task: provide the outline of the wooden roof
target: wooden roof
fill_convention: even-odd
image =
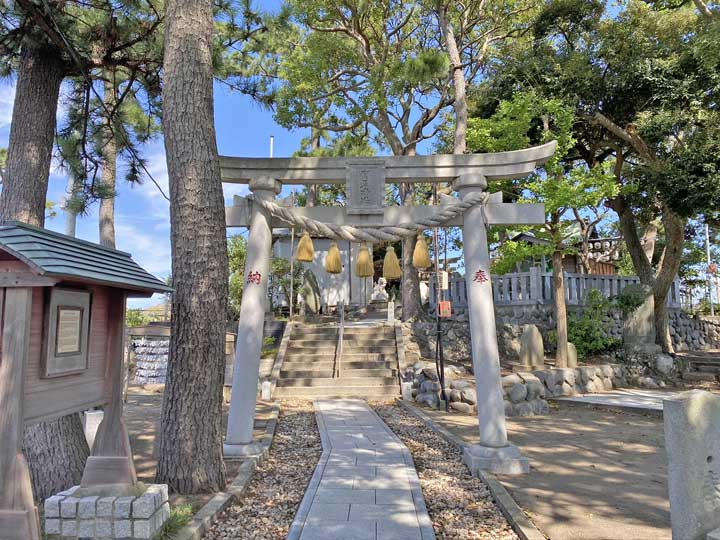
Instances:
[[[132,258],[130,254],[48,230],[17,222],[6,222],[0,225],[0,249],[25,263],[36,273],[43,276],[100,284],[142,293],[171,292],[172,288],[141,268]]]

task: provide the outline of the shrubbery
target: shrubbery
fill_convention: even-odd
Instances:
[[[606,320],[613,305],[598,289],[592,289],[587,292],[585,307],[581,313],[571,313],[568,317],[568,333],[569,341],[575,345],[579,358],[590,354],[600,353],[616,348],[622,341],[607,335]]]

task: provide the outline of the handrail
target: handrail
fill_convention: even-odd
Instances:
[[[339,378],[341,374],[341,363],[343,351],[344,329],[345,322],[344,315],[344,303],[340,302],[338,305],[340,312],[340,319],[338,335],[338,340],[336,346],[333,378]]]

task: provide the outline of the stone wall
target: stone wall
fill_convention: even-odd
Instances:
[[[548,332],[554,330],[555,323],[551,306],[539,305],[535,306],[501,306],[496,308],[496,321],[500,354],[502,361],[514,362],[518,360],[520,347],[519,339],[522,325],[535,324],[541,332],[548,351]],[[720,322],[705,318],[695,318],[681,310],[673,309],[670,312],[670,331],[676,351],[702,350],[720,347]],[[444,357],[451,361],[463,361],[471,358],[469,325],[466,313],[461,309],[450,319],[443,320],[442,324]],[[409,364],[422,357],[431,358],[435,356],[436,326],[434,321],[419,321],[412,323],[402,323]],[[619,310],[612,310],[601,323],[607,335],[617,339],[622,339],[623,331],[623,316]],[[569,306],[568,313],[577,312],[581,307]]]
[[[506,417],[548,414],[549,410],[547,399],[553,397],[566,397],[578,394],[600,393],[632,385],[651,388],[657,388],[664,385],[663,381],[657,381],[648,375],[636,375],[629,367],[622,364],[585,365],[577,368],[558,368],[514,373],[501,378]],[[435,367],[431,362],[418,361],[404,369],[402,374],[403,398],[431,408],[438,408],[441,404],[441,389]],[[446,394],[451,408],[461,413],[472,414],[476,411],[477,396],[473,379],[461,368],[449,365],[445,370]]]

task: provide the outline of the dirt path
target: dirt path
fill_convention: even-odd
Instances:
[[[153,483],[156,469],[155,442],[157,428],[160,418],[163,397],[161,393],[146,390],[140,387],[131,387],[128,393],[128,400],[125,405],[123,417],[129,434],[138,480],[147,483]],[[205,494],[189,496],[180,496],[175,494],[170,496],[171,504],[190,504],[195,508],[199,508],[213,496],[209,494]],[[271,408],[263,402],[258,402],[256,413],[255,431],[257,436],[263,433],[267,416]],[[239,462],[226,461],[227,478],[230,482],[238,472]],[[225,429],[227,419],[225,410],[223,417],[223,433]]]
[[[519,446],[530,460],[531,470],[529,475],[501,477],[501,481],[510,491],[517,502],[531,517],[540,530],[552,540],[671,540],[669,508],[667,496],[667,466],[662,419],[638,414],[611,412],[597,408],[558,408],[553,406],[549,415],[541,417],[509,418],[507,424],[511,442]],[[430,411],[431,417],[469,442],[477,442],[477,417]]]

